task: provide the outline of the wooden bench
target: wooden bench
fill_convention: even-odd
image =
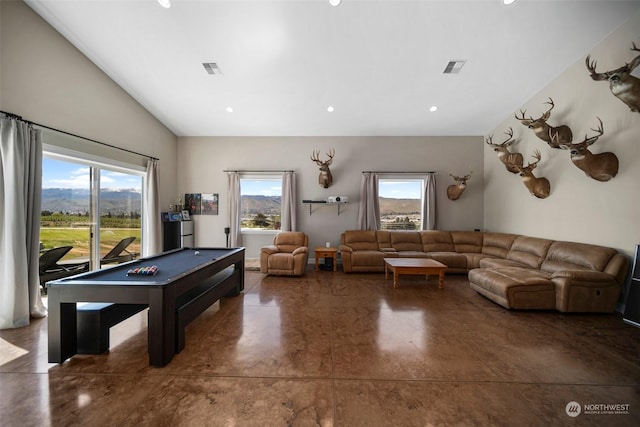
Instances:
[[[113,326],[121,322],[147,308],[147,304],[126,304],[104,303],[87,303],[77,305],[77,353],[82,354],[101,354],[105,352],[109,349],[109,329]]]
[[[237,296],[240,294],[239,283],[241,283],[239,276],[244,273],[242,269],[236,269],[232,266],[221,271],[188,292],[179,296],[176,302],[176,354],[182,351],[185,346],[185,327],[194,320],[203,312],[222,297],[229,296]]]

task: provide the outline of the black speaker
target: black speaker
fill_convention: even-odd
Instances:
[[[635,253],[629,291],[627,297],[623,319],[627,323],[640,327],[640,249],[640,245],[636,245]]]

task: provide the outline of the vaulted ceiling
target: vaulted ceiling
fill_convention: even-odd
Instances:
[[[484,135],[576,61],[583,60],[587,52],[640,8],[640,1],[555,1],[521,0],[507,6],[500,0],[385,0],[345,0],[336,8],[326,0],[232,0],[173,0],[170,8],[161,7],[157,0],[90,0],[70,1],[25,0],[39,14],[141,104],[178,136],[345,136],[374,135]],[[466,60],[459,74],[442,73],[450,60]],[[202,63],[215,63],[220,73],[208,74]]]

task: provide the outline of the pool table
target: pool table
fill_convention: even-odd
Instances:
[[[157,367],[162,367],[169,363],[176,353],[176,300],[188,294],[208,279],[225,269],[232,267],[235,271],[235,287],[231,293],[236,295],[244,290],[244,270],[245,248],[181,248],[157,255],[120,264],[113,267],[81,274],[47,283],[48,291],[48,362],[53,363],[62,363],[77,353],[77,302],[102,302],[128,304],[147,304],[149,308],[148,335],[149,365]],[[133,275],[128,273],[136,268],[156,266],[157,270],[154,275]]]

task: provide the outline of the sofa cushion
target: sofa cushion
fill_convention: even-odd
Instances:
[[[308,239],[305,233],[301,232],[282,232],[277,234],[274,238],[274,244],[278,249],[278,251],[282,252],[291,253],[298,248],[302,247],[307,246]]]
[[[506,267],[499,269],[487,269],[483,268],[471,270],[469,276],[471,288],[497,303],[507,308],[518,309],[555,309],[556,305],[555,286],[550,279],[550,274],[528,268]]]
[[[294,266],[294,257],[289,253],[277,253],[270,256],[267,261],[269,270],[293,270]]]
[[[460,253],[480,253],[482,249],[483,233],[479,232],[471,231],[452,231],[451,234],[452,239],[455,248],[455,252]]]
[[[376,236],[378,244],[378,249],[381,250],[388,250],[392,247],[390,235],[390,231],[386,230],[377,230],[376,232]]]
[[[588,270],[603,271],[617,251],[613,249],[594,245],[570,242],[555,241],[549,248],[546,258],[542,264],[541,269],[550,273],[563,270]]]
[[[423,252],[422,241],[418,232],[414,231],[394,231],[390,233],[391,246],[398,252],[404,251]]]
[[[376,231],[364,230],[353,230],[349,231],[345,231],[344,236],[344,245],[351,247],[354,251],[369,250],[378,251],[378,243],[376,235]]]
[[[421,251],[396,251],[398,257],[403,258],[429,258],[429,254],[426,253]]]
[[[420,234],[423,248],[422,249],[423,252],[455,252],[455,248],[449,231],[429,230],[427,231],[421,231]]]
[[[384,269],[384,260],[385,254],[379,251],[365,250],[361,250],[351,253],[351,262],[353,266],[365,266],[370,267],[375,266]]]
[[[485,232],[483,238],[482,253],[488,255],[501,258],[506,258],[507,254],[511,247],[517,235],[511,234]]]
[[[453,252],[429,252],[428,255],[429,257],[446,265],[450,269],[467,269],[467,259],[464,254],[460,254]]]
[[[532,268],[539,269],[543,261],[552,242],[551,240],[524,236],[517,236],[508,253],[506,259],[522,263]]]
[[[529,266],[523,263],[516,261],[493,257],[488,257],[480,260],[479,265],[480,268],[491,268],[495,269],[498,268],[513,267],[526,268],[530,268]]]

